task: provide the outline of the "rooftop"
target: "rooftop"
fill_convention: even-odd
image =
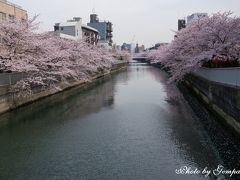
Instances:
[[[6,0],[0,0],[0,2],[2,2],[9,5],[13,6],[17,8],[25,11],[21,6],[17,5]]]
[[[89,26],[82,24],[82,28],[88,29],[93,31],[98,32],[98,30]]]
[[[75,26],[80,22],[78,21],[70,21],[72,22],[68,21],[67,22],[55,23],[58,24],[60,26]]]

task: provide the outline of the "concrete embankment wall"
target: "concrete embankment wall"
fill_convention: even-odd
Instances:
[[[229,84],[225,84],[217,82],[211,81],[203,77],[196,75],[193,74],[188,76],[184,82],[186,86],[190,88],[194,93],[196,95],[204,102],[209,109],[217,115],[218,115],[219,119],[220,120],[233,129],[236,133],[240,135],[240,87],[238,86],[234,86]]]
[[[29,96],[24,97],[20,96],[18,96],[10,91],[11,87],[12,86],[8,84],[0,86],[0,114],[14,109],[19,107],[47,97],[74,87],[79,86],[84,86],[90,83],[95,81],[95,80],[110,74],[114,72],[119,70],[124,69],[127,67],[127,63],[121,63],[114,65],[114,67],[109,72],[105,73],[101,73],[91,78],[92,79],[88,82],[72,80],[67,82],[61,82],[56,86],[60,88],[48,88],[44,89],[38,88],[33,90],[33,93]]]

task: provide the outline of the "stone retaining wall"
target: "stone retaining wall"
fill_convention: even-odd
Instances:
[[[240,134],[240,87],[228,85],[216,82],[210,81],[202,77],[195,75],[188,75],[190,76],[186,77],[185,84],[204,102],[209,108],[209,109],[215,113],[227,124],[239,134]]]
[[[91,78],[90,82],[87,83],[83,81],[76,81],[60,82],[57,86],[60,88],[56,89],[49,88],[44,90],[36,89],[34,90],[32,95],[25,97],[20,97],[10,92],[11,85],[4,85],[0,86],[0,114],[11,110],[21,106],[24,105],[28,104],[41,99],[55,94],[77,86],[83,86],[96,80],[97,79],[110,74],[116,71],[126,68],[126,63],[120,63],[118,64],[113,66],[112,70],[104,74],[103,73]]]

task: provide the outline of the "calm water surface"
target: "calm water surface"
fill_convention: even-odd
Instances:
[[[185,165],[197,168],[201,170],[205,167],[214,168],[222,162],[199,122],[195,117],[190,108],[181,98],[174,102],[171,95],[180,93],[175,87],[167,84],[167,75],[158,69],[142,64],[135,63],[126,70],[100,80],[89,87],[74,89],[6,114],[0,117],[0,179],[26,180],[39,179],[55,179],[59,180],[64,179],[102,180],[107,179],[111,180],[120,179],[125,180],[129,179],[134,180],[170,180],[179,179],[188,180],[207,179],[200,175],[176,175],[175,170]]]

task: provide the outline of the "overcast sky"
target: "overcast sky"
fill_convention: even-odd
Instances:
[[[146,45],[148,47],[158,42],[169,42],[173,39],[174,33],[171,31],[177,29],[177,19],[186,17],[186,16],[196,12],[205,12],[210,14],[221,11],[233,11],[235,15],[240,16],[240,0],[30,0],[9,0],[12,2],[22,6],[23,8],[27,10],[30,17],[36,14],[40,14],[38,19],[41,23],[40,29],[43,31],[48,31],[53,30],[53,25],[57,22],[61,22],[76,16],[82,18],[85,25],[89,20],[89,16],[94,9],[99,16],[100,20],[110,20],[113,24],[114,43],[121,44],[124,42],[132,42]]]

